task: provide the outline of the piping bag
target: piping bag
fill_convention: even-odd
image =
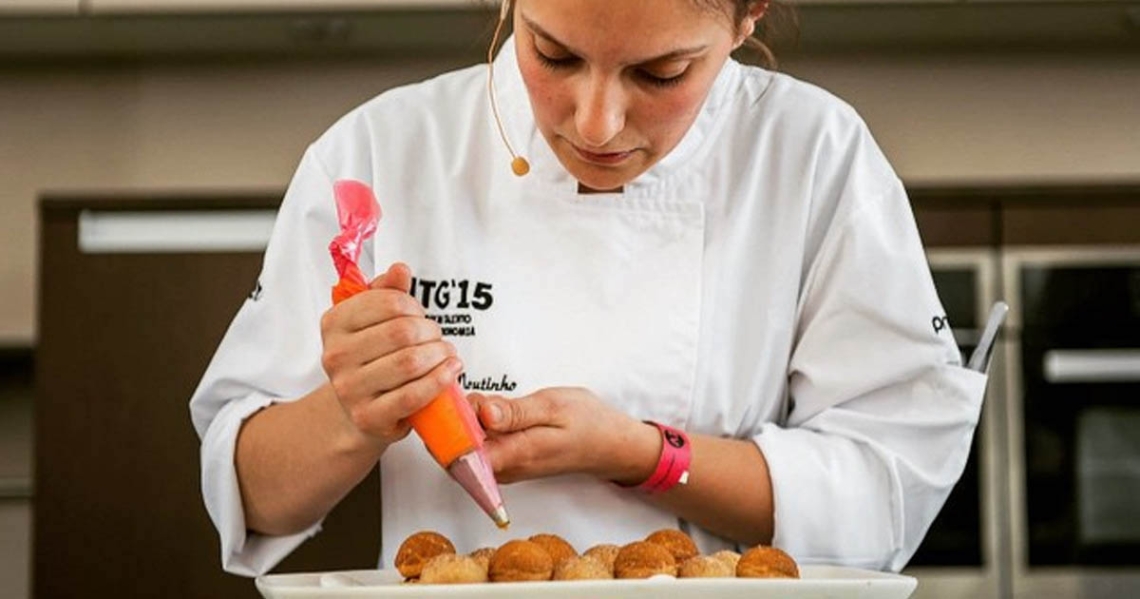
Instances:
[[[429,403],[407,419],[434,458],[500,528],[505,528],[510,524],[498,485],[483,446],[485,433],[458,384],[454,383]],[[375,233],[381,214],[380,207],[370,187],[355,180],[339,180],[334,183],[334,192],[341,232],[328,246],[340,279],[332,290],[333,304],[338,303],[370,288],[357,264],[363,243]]]

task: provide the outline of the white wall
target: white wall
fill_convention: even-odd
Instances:
[[[419,78],[461,63],[455,58],[414,61],[260,63],[229,66],[217,64],[82,68],[3,69],[0,65],[0,308],[0,342],[34,340],[36,197],[46,190],[147,189],[283,189],[305,145],[347,109],[392,85]],[[983,54],[807,57],[785,61],[782,69],[832,90],[859,108],[903,178],[908,182],[1051,181],[1140,180],[1140,62],[1135,55],[1057,54],[987,55]]]
[[[857,106],[898,171],[907,183],[1020,182],[1071,182],[1140,181],[1140,54],[1025,54],[999,55],[978,53],[948,55],[834,56],[787,62],[785,70],[826,87]]]

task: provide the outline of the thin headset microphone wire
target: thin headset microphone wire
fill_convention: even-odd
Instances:
[[[523,157],[517,155],[508,139],[498,108],[494,84],[494,53],[510,9],[510,0],[502,0],[500,14],[487,55],[488,69],[488,93],[495,122],[500,136],[503,142],[512,158],[511,167],[513,173],[520,177],[527,174],[530,169],[529,162]]]

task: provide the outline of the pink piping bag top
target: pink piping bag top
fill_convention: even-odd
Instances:
[[[334,183],[334,193],[341,232],[330,243],[329,250],[340,279],[333,291],[333,302],[337,303],[367,288],[368,284],[358,266],[358,260],[364,244],[375,232],[381,215],[380,205],[370,187],[362,182],[351,180],[339,180]]]

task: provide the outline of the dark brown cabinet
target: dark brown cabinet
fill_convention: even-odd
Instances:
[[[275,209],[276,199],[240,198],[201,200],[105,200],[49,199],[41,202],[39,330],[35,378],[35,480],[33,596],[41,598],[84,597],[258,597],[253,581],[221,572],[218,538],[206,514],[199,487],[199,443],[190,422],[188,400],[237,308],[254,285],[261,265],[261,252],[82,253],[78,246],[78,219],[84,210],[137,212]],[[379,549],[379,475],[373,474],[330,515],[323,531],[280,564],[278,572],[375,567]]]

